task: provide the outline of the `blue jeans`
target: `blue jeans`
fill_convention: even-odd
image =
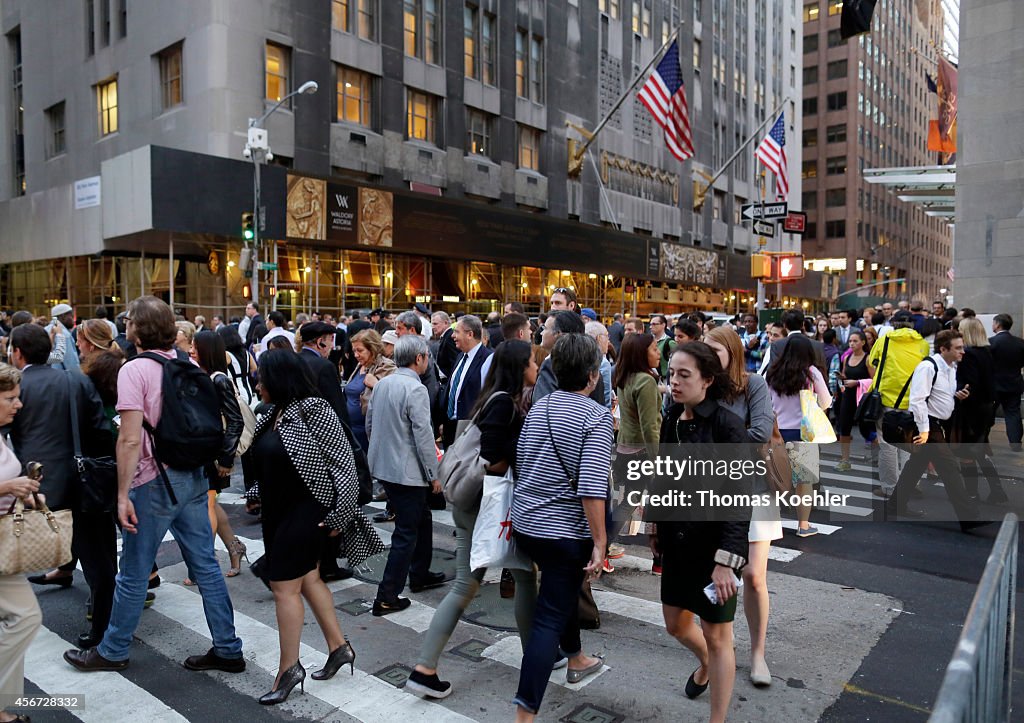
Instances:
[[[585,576],[584,568],[589,562],[594,545],[592,539],[550,539],[533,537],[516,532],[515,537],[520,547],[538,566],[541,572],[540,585],[532,627],[524,649],[518,690],[513,702],[534,715],[538,711],[560,647],[567,656],[574,657],[582,651],[578,614],[580,590]]]
[[[178,504],[172,504],[165,484],[161,476],[130,491],[129,495],[138,521],[136,534],[123,533],[123,549],[109,625],[98,648],[100,655],[111,661],[127,660],[132,639],[144,606],[150,572],[165,534],[170,530],[178,544],[191,576],[200,590],[215,653],[224,658],[242,658],[242,642],[235,633],[232,606],[225,581],[214,553],[213,538],[207,510],[207,493],[209,486],[200,468],[192,471],[166,470]]]
[[[407,576],[413,585],[427,578],[432,557],[432,517],[427,501],[428,488],[424,486],[413,486],[381,481],[388,497],[389,506],[395,515],[395,527],[391,542],[391,547],[376,598],[381,602],[394,603],[404,588]]]

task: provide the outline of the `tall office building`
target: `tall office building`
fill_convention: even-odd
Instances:
[[[907,284],[881,284],[870,291],[871,296],[918,298],[923,301],[937,299],[941,288],[950,286],[946,275],[951,265],[952,235],[945,221],[927,216],[920,206],[903,203],[891,192],[863,181],[864,169],[936,165],[937,155],[927,151],[928,119],[936,117],[936,96],[928,91],[926,73],[935,76],[936,47],[942,46],[943,12],[940,0],[878,0],[870,33],[843,42],[839,34],[843,0],[815,0],[804,3],[803,117],[803,205],[808,214],[809,229],[804,238],[804,252],[812,268],[845,276],[847,289],[906,277]]]
[[[0,119],[7,142],[0,144],[0,305],[41,310],[56,301],[117,307],[141,292],[160,294],[185,311],[239,313],[257,283],[242,269],[242,214],[253,211],[254,165],[241,157],[249,121],[286,102],[264,120],[274,158],[260,169],[260,298],[288,311],[374,307],[405,308],[422,299],[436,308],[493,309],[514,298],[539,311],[553,288],[567,285],[603,313],[750,309],[753,297],[748,255],[758,241],[738,223],[740,204],[759,198],[752,143],[715,185],[699,214],[692,211],[694,188],[779,106],[787,111],[790,169],[799,168],[799,18],[795,0],[402,0],[182,0],[173,4],[151,0],[0,0],[6,53],[0,53]],[[678,25],[680,58],[691,109],[696,157],[682,164],[666,150],[660,130],[632,92],[594,143],[578,174],[570,171],[569,141],[594,128]],[[784,288],[788,303],[823,304],[821,277],[813,275]],[[316,94],[289,95],[310,80],[319,84]],[[793,171],[790,198],[798,205],[801,184]]]

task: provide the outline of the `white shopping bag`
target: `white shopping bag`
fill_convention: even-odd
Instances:
[[[492,475],[485,476],[483,486],[483,494],[472,538],[470,570],[485,568],[532,569],[533,563],[526,555],[518,551],[512,534],[511,511],[513,492],[513,480],[511,470],[502,476]]]

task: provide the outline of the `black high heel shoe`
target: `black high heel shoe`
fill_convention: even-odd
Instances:
[[[343,665],[350,664],[350,673],[354,676],[354,662],[356,655],[354,650],[349,642],[348,642],[331,652],[324,666],[321,670],[312,673],[311,677],[315,680],[327,680],[333,677]]]
[[[304,693],[304,680],[307,673],[299,661],[298,661],[283,673],[280,677],[277,688],[259,698],[259,703],[263,705],[275,705],[285,702],[296,685],[300,685],[300,691]]]

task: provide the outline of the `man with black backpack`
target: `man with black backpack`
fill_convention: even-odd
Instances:
[[[98,646],[84,651],[70,650],[64,653],[65,660],[81,671],[119,671],[128,667],[130,646],[143,608],[150,573],[164,535],[170,530],[178,544],[191,576],[201,591],[213,646],[207,654],[188,657],[183,664],[190,670],[220,670],[237,674],[245,670],[241,641],[235,633],[232,604],[216,558],[207,508],[208,483],[203,474],[203,465],[216,457],[222,444],[223,431],[218,396],[210,378],[195,364],[177,359],[173,349],[176,334],[175,317],[171,308],[157,297],[139,297],[128,306],[127,335],[141,353],[119,371],[117,408],[121,421],[117,445],[118,490],[117,513],[122,527],[124,544],[109,626]]]

